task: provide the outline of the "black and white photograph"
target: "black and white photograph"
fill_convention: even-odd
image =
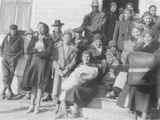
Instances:
[[[160,120],[160,0],[0,0],[0,120]]]

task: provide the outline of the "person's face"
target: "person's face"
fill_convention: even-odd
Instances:
[[[152,16],[156,16],[157,10],[155,7],[151,7],[149,10],[149,11]]]
[[[66,33],[63,37],[63,43],[66,45],[70,44],[72,38],[71,35],[67,34]]]
[[[131,15],[130,11],[126,10],[124,12],[124,19],[126,20],[130,19],[132,15]]]
[[[101,40],[96,40],[95,42],[95,46],[98,48],[102,48],[102,44]]]
[[[55,26],[54,29],[55,32],[60,32],[62,28],[62,26]]]
[[[116,54],[116,47],[112,47],[110,48],[113,54]]]
[[[110,9],[111,12],[116,12],[117,8],[117,7],[116,3],[115,5],[112,5]]]
[[[145,16],[143,19],[145,24],[148,25],[150,25],[152,23],[152,19],[151,16]]]
[[[152,40],[152,36],[148,33],[146,34],[145,34],[143,38],[145,43],[150,43]]]
[[[15,36],[17,34],[17,30],[10,29],[10,34],[11,36]]]
[[[138,28],[133,28],[131,33],[132,37],[135,37],[133,38],[138,39],[139,38],[141,34],[140,30],[136,29]]]
[[[83,54],[82,56],[82,60],[83,64],[88,64],[90,61],[90,55],[88,54]]]
[[[81,36],[80,33],[75,33],[74,35],[76,39],[80,39]]]
[[[92,6],[92,12],[97,12],[99,10],[99,6]]]
[[[132,11],[134,11],[134,9],[132,5],[127,5],[126,8]]]
[[[44,28],[43,24],[39,24],[38,27],[39,32],[40,34],[44,34],[45,32],[45,26]]]

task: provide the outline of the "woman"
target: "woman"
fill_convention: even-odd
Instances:
[[[31,55],[32,53],[32,58],[31,63],[28,69],[28,73],[26,73],[26,78],[23,79],[28,79],[25,81],[28,81],[26,87],[26,88],[30,88],[32,89],[31,94],[31,102],[27,112],[29,113],[34,111],[34,113],[38,113],[39,111],[40,104],[42,93],[46,87],[47,82],[49,79],[50,75],[50,69],[49,65],[51,57],[52,44],[51,39],[49,35],[49,27],[44,23],[39,23],[38,27],[39,33],[38,37],[36,39],[32,40],[29,46],[28,51]]]
[[[97,77],[98,73],[98,68],[92,65],[90,61],[91,59],[91,55],[89,51],[84,51],[82,55],[82,62],[73,72],[69,77],[62,85],[63,92],[62,93],[60,97],[61,101],[61,108],[63,108],[61,112],[60,110],[60,114],[57,114],[57,117],[61,117],[65,115],[66,115],[66,105],[70,106],[72,115],[72,117],[78,117],[80,114],[80,109],[81,107],[85,107],[91,100],[95,95],[96,91],[96,83],[97,83],[95,79]]]
[[[121,95],[120,94],[119,102],[118,104],[123,107],[127,107],[132,111],[138,113],[140,113],[140,116],[142,120],[146,120],[148,115],[150,102],[151,94],[153,87],[153,82],[154,76],[152,72],[150,72],[146,74],[143,79],[146,80],[145,83],[140,84],[142,85],[135,86],[129,85],[128,81],[127,84],[124,89]],[[154,36],[153,32],[149,31],[144,31],[142,38],[139,42],[134,48],[134,51],[140,51],[144,52],[151,53],[155,52],[158,48],[158,45],[154,42],[157,42],[153,40]],[[122,104],[123,102],[123,106]]]

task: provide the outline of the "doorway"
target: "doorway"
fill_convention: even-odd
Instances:
[[[102,7],[103,11],[108,11],[109,10],[109,6],[111,2],[116,2],[118,4],[118,8],[125,8],[125,6],[128,2],[132,2],[134,4],[135,12],[138,13],[139,11],[139,0],[103,0],[103,6]]]

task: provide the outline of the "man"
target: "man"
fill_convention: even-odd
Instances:
[[[53,96],[54,102],[58,103],[58,98],[60,94],[61,90],[61,84],[63,80],[64,79],[68,76],[70,75],[70,74],[76,66],[77,64],[77,49],[73,46],[72,39],[72,34],[69,32],[65,32],[63,36],[63,42],[59,42],[58,46],[57,44],[58,54],[58,61],[54,62],[53,66],[55,70],[54,82],[53,89]]]
[[[53,34],[52,32],[52,37],[55,42],[61,41],[62,39],[62,34],[63,36],[62,30],[62,26],[65,24],[60,22],[62,21],[58,20],[55,20],[54,24],[51,26],[54,27]]]
[[[115,42],[116,46],[117,49],[120,54],[123,50],[124,42],[124,41],[129,39],[129,36],[130,32],[129,34],[130,30],[130,26],[132,21],[131,17],[132,19],[131,11],[127,9],[125,9],[123,14],[124,16],[124,20],[122,21],[118,21],[116,24],[113,37],[113,41]]]
[[[3,87],[2,99],[5,99],[7,97],[6,94],[7,88],[9,92],[8,100],[9,98],[10,100],[13,96],[13,92],[11,88],[12,80],[15,72],[15,68],[17,64],[17,62],[20,57],[23,53],[23,42],[22,38],[18,35],[18,29],[17,25],[12,25],[11,24],[10,29],[9,33],[8,33],[3,41],[1,50],[2,52],[2,58],[3,56],[2,65],[3,81],[4,89]]]
[[[118,20],[117,11],[117,3],[113,2],[111,2],[110,5],[110,11],[107,11],[106,14],[106,21],[104,27],[105,40],[104,43],[105,46],[108,45],[108,42],[113,39],[114,27],[115,29],[116,21]]]
[[[63,35],[62,30],[62,26],[65,24],[63,23],[59,20],[55,20],[53,25],[51,26],[55,28],[54,29],[53,32],[51,36],[54,44],[53,45],[52,56],[52,60],[53,62],[58,60],[58,50],[56,46],[58,45],[58,43],[62,41],[62,37]],[[52,99],[51,95],[52,97],[53,82],[54,73],[54,69],[52,69],[52,79],[49,80],[45,91],[44,98],[43,96],[42,101],[47,102],[47,101],[51,101]]]
[[[106,19],[105,18],[105,14],[99,11],[99,4],[98,0],[93,0],[92,3],[92,9],[91,13],[90,13],[87,15],[86,15],[80,28],[81,28],[81,30],[85,31],[85,37],[92,42],[92,38],[93,38],[95,34],[99,33],[99,34],[103,35],[103,27],[105,23]]]

